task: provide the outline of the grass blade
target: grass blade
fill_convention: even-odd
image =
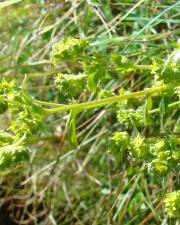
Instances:
[[[5,7],[10,5],[23,1],[21,0],[10,0],[0,3],[0,10]]]

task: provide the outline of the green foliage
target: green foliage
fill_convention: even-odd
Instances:
[[[8,107],[7,108],[7,104],[2,101],[1,103],[0,101],[0,114],[2,114],[6,111]]]
[[[154,63],[153,67],[153,73],[155,73],[158,77],[159,79],[164,81],[164,83],[170,83],[168,82],[174,83],[178,85],[180,84],[180,62],[179,58],[180,52],[180,47],[176,49],[175,49],[169,57],[164,61],[160,60],[160,59],[156,62]]]
[[[62,1],[28,0],[12,5],[8,5],[20,0],[7,0],[0,3],[0,28],[1,32],[0,49],[0,80],[5,76],[8,87],[12,80],[16,81],[12,91],[0,94],[0,147],[6,159],[1,161],[4,165],[0,167],[1,179],[1,204],[3,208],[7,206],[11,217],[19,224],[29,223],[44,224],[89,224],[93,223],[98,224],[145,224],[156,225],[166,223],[170,225],[178,224],[179,219],[175,219],[179,213],[170,218],[163,212],[162,201],[167,192],[180,189],[179,175],[180,123],[180,112],[178,79],[179,47],[176,42],[179,37],[179,3],[175,1],[139,1],[127,0],[121,1],[113,0]],[[49,64],[49,55],[50,47],[54,42],[58,42],[54,60],[55,68]],[[76,47],[82,39],[69,37],[86,37],[91,43],[81,50]],[[25,162],[22,168],[23,157],[18,157],[18,148],[30,156],[30,163]],[[25,86],[21,82],[26,73],[28,79]],[[61,74],[62,76],[53,88],[53,82]],[[175,198],[170,205],[174,210]],[[60,46],[63,40],[67,48]],[[118,113],[122,119],[117,119]],[[9,198],[12,203],[8,204]],[[82,81],[79,76],[83,76]],[[51,57],[53,62],[53,53]]]
[[[168,61],[163,64],[165,65],[163,65],[159,68],[158,69],[156,72],[158,74],[159,78],[160,79],[164,81],[164,83],[168,83],[171,82],[179,85],[180,83],[180,63],[168,62]]]
[[[88,45],[88,41],[85,39],[77,39],[69,37],[68,38],[64,38],[61,42],[53,44],[51,55],[51,60],[54,65],[57,65],[59,62],[69,60],[74,60],[80,62],[83,66],[82,70],[83,68],[84,75],[61,75],[63,74],[58,75],[55,82],[59,88],[60,91],[68,93],[70,95],[76,95],[77,92],[81,92],[82,89],[84,89],[85,79],[85,75],[86,75],[87,82],[88,89],[94,92],[96,91],[98,82],[103,79],[107,72],[109,65],[109,63],[104,53],[99,52],[95,52],[92,54],[83,54],[85,49]],[[72,86],[71,90],[70,90],[68,85],[72,85]],[[70,93],[73,92],[73,88],[75,89],[74,93]],[[80,83],[81,84],[77,85],[79,81]]]
[[[6,132],[2,131],[0,131],[0,146],[2,146],[6,144],[6,143],[10,143],[10,144],[14,141],[14,137],[10,134]]]
[[[102,80],[105,76],[108,70],[109,64],[109,62],[103,53],[99,52],[96,52],[86,60],[83,61],[83,68],[84,72],[87,76],[87,82],[89,90],[95,92],[97,88],[98,82]]]
[[[8,128],[9,134],[5,132],[1,132],[0,136],[1,150],[1,168],[5,169],[14,164],[28,158],[28,144],[34,134],[35,136],[42,126],[45,115],[61,112],[70,112],[66,124],[66,131],[69,142],[72,147],[76,148],[78,144],[76,132],[76,118],[80,111],[98,107],[108,106],[115,103],[113,110],[117,114],[117,118],[121,132],[115,132],[110,142],[110,146],[115,155],[123,156],[127,151],[131,158],[144,161],[150,171],[159,176],[165,175],[169,172],[178,170],[180,163],[180,156],[176,137],[169,132],[164,134],[164,138],[152,136],[151,127],[153,123],[153,116],[149,115],[159,112],[160,116],[157,125],[154,125],[155,129],[162,129],[165,116],[170,105],[166,104],[164,99],[167,94],[168,97],[170,91],[172,97],[175,93],[175,89],[179,84],[179,66],[178,61],[172,62],[171,57],[166,61],[160,59],[154,60],[153,65],[138,65],[131,60],[124,56],[116,54],[110,54],[109,58],[104,52],[85,50],[88,45],[87,39],[78,39],[69,37],[64,39],[60,42],[53,45],[51,56],[51,60],[54,65],[58,65],[62,61],[77,61],[81,66],[79,74],[59,74],[55,76],[55,85],[60,93],[66,97],[69,101],[69,105],[64,105],[45,102],[37,101],[30,97],[27,93],[25,82],[20,87],[14,82],[3,81],[0,85],[0,96],[1,104],[6,108],[1,111],[8,110],[11,116],[10,127]],[[118,93],[111,90],[106,90],[103,86],[107,77],[110,79],[115,75],[120,77],[121,82],[128,74],[139,71],[146,71],[151,77],[153,81],[148,84],[150,86],[143,86],[141,90],[132,91],[119,87]],[[92,101],[85,101],[82,103],[73,103],[73,99],[82,93],[86,89],[96,97],[98,93],[99,98]],[[155,104],[159,108],[152,109]],[[50,107],[46,109],[43,105]],[[164,96],[161,96],[162,91]],[[155,95],[157,100],[154,100]],[[106,107],[107,111],[110,108]]]
[[[134,70],[135,68],[135,64],[130,60],[126,57],[122,55],[114,54],[112,54],[112,63],[114,64],[117,71],[123,74],[127,74]]]
[[[66,126],[67,134],[69,142],[70,143],[72,147],[77,147],[77,143],[76,128],[76,121],[77,111],[73,111],[73,109],[70,113],[69,117],[67,121]]]

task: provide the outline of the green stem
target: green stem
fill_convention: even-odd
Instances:
[[[41,105],[53,107],[61,107],[66,105],[63,104],[54,103],[42,101],[34,99],[33,98],[33,102]]]
[[[171,89],[175,86],[171,84],[167,84],[169,85],[165,85],[156,87],[148,88],[144,90],[136,92],[129,93],[122,95],[110,97],[102,99],[89,102],[82,103],[78,104],[67,105],[62,107],[62,106],[57,108],[51,109],[44,109],[47,114],[52,113],[65,112],[63,111],[76,110],[81,111],[87,109],[99,107],[101,107],[105,105],[113,103],[127,99],[138,98],[139,98],[143,97],[147,95],[152,95],[152,94],[168,90],[169,89]]]
[[[136,65],[134,66],[136,70],[137,69],[140,70],[138,69],[143,70],[151,70],[152,69],[152,65]]]
[[[180,101],[175,101],[177,102],[174,102],[168,105],[168,108],[170,108],[180,105]],[[152,114],[160,111],[160,110],[161,109],[157,108],[152,110],[148,113]]]
[[[51,76],[60,72],[61,72],[62,68],[60,69],[54,69],[47,72],[39,73],[33,73],[28,75],[27,78],[27,79],[36,78],[42,77],[45,76]]]

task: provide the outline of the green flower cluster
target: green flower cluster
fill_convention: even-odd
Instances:
[[[129,134],[125,131],[123,132],[114,132],[110,142],[110,150],[111,152],[114,156],[117,161],[122,158],[123,154],[127,149],[129,145],[129,139],[130,141]]]
[[[33,104],[32,102],[20,87],[19,88],[15,82],[8,82],[4,80],[3,79],[2,84],[2,85],[7,87],[4,91],[4,102],[6,102],[8,111],[10,112],[11,118],[11,124],[9,128],[10,131],[16,134],[18,138],[22,137],[26,132],[26,135],[31,135],[37,131],[41,125],[42,122],[43,112],[38,106]]]
[[[117,118],[120,124],[126,127],[127,128],[133,127],[135,125],[136,127],[140,127],[144,126],[144,109],[141,107],[139,107],[139,108],[135,110],[136,109],[129,109],[123,108],[118,110],[117,113]]]
[[[54,65],[57,65],[60,61],[65,60],[72,60],[77,59],[84,50],[88,45],[88,43],[87,39],[78,39],[70,37],[66,37],[68,38],[63,38],[62,41],[59,42],[54,44],[52,49],[51,56],[51,60]]]
[[[12,145],[8,145],[1,147],[0,148],[0,169],[1,171],[9,168],[12,166],[29,159],[29,151],[27,147],[28,146],[22,145],[17,145],[16,147],[16,144],[10,144]]]
[[[171,218],[172,217],[180,218],[180,190],[176,191],[173,192],[169,193],[168,193],[164,201],[165,203],[165,210]]]
[[[123,150],[127,149],[129,145],[130,138],[128,133],[126,132],[115,132],[112,137],[112,144],[113,144],[117,147]]]
[[[131,153],[133,157],[140,159],[143,159],[147,164],[149,169],[153,171],[157,174],[165,174],[169,171],[171,171],[179,168],[180,164],[180,153],[179,153],[177,144],[175,141],[172,146],[172,140],[173,140],[171,136],[164,140],[165,139],[153,138],[146,138],[143,136],[139,135],[133,138],[129,136],[127,132],[115,132],[112,138],[112,142],[111,147],[114,150],[116,147],[116,150],[121,151],[127,150]]]
[[[131,152],[134,157],[143,159],[147,160],[150,156],[149,147],[147,143],[145,142],[147,141],[145,137],[140,135],[138,135],[138,136],[134,138],[130,138],[129,148],[128,146],[128,148],[130,152]]]
[[[122,124],[122,127],[127,129],[129,128],[138,127],[136,128],[144,127],[146,123],[147,126],[146,115],[150,109],[150,107],[149,106],[147,110],[147,105],[146,103],[142,105],[137,108],[130,100],[125,99],[116,104],[116,112],[118,121],[121,126]],[[119,96],[124,95],[129,93],[130,92],[126,90],[121,88],[119,91]]]
[[[6,132],[2,131],[0,131],[0,169],[1,171],[9,168],[10,167],[26,160],[29,159],[29,150],[25,144],[25,140],[26,136],[25,135],[17,141],[16,138],[17,140],[16,136],[14,136]]]
[[[177,147],[176,145],[172,146],[169,144],[169,140],[172,138],[170,136],[168,140],[168,138],[164,140],[162,139],[154,139],[153,142],[155,143],[150,143],[149,149],[153,157],[153,159],[149,164],[149,168],[159,174],[166,174],[168,171],[177,170],[180,164],[180,154],[178,155],[177,153],[179,152]]]
[[[58,74],[55,78],[55,85],[60,93],[61,93],[67,97],[71,98],[78,95],[79,94],[85,89],[86,85],[86,75],[81,74],[77,75],[70,75],[62,74]]]
[[[104,78],[107,72],[110,63],[105,55],[101,52],[95,52],[91,54],[84,54],[85,49],[88,45],[88,41],[85,39],[79,39],[68,37],[70,38],[64,38],[61,42],[53,44],[51,55],[51,60],[54,65],[57,65],[60,61],[65,60],[63,61],[70,60],[75,60],[79,62],[82,66],[83,74],[74,75],[60,74],[56,76],[55,80],[55,84],[59,91],[67,96],[73,97],[82,92],[85,87],[86,86],[90,91],[95,92],[97,88],[98,83]]]
[[[8,129],[9,133],[4,131],[0,131],[0,168],[3,169],[10,166],[10,165],[28,158],[28,149],[26,146],[28,142],[32,135],[36,133],[42,125],[42,120],[44,116],[42,109],[32,103],[27,95],[22,88],[18,87],[18,85],[13,81],[8,83],[4,78],[0,84],[0,88],[1,104],[3,104],[9,112],[11,117],[10,122],[10,126]]]
[[[15,82],[13,82],[13,81],[9,83],[8,83],[4,78],[0,84],[0,113],[4,113],[8,108],[8,97],[10,97],[10,92],[11,94],[14,89],[15,87]]]
[[[36,106],[24,106],[26,107],[19,108],[19,111],[16,116],[16,114],[12,114],[11,126],[9,128],[10,131],[17,134],[16,136],[19,137],[23,136],[26,132],[27,137],[31,137],[34,134],[41,128],[43,124],[42,121],[44,116],[42,111]]]

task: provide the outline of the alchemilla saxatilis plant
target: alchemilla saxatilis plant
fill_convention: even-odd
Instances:
[[[169,173],[173,173],[178,174],[180,166],[180,115],[179,111],[180,101],[180,45],[177,44],[171,54],[164,59],[158,58],[152,58],[151,63],[147,65],[139,65],[132,59],[117,53],[108,53],[92,50],[88,40],[68,37],[53,45],[51,56],[51,62],[55,67],[64,62],[69,62],[69,65],[74,62],[78,63],[81,72],[77,74],[58,74],[54,76],[54,85],[57,89],[66,99],[67,104],[60,104],[40,101],[32,97],[27,91],[26,84],[28,77],[26,77],[20,87],[15,81],[8,81],[3,79],[0,85],[0,114],[8,113],[9,117],[9,128],[5,130],[0,130],[0,169],[4,170],[28,159],[31,152],[30,144],[33,136],[39,132],[44,126],[44,120],[49,114],[68,112],[68,117],[66,125],[68,140],[72,147],[76,148],[78,144],[76,132],[76,118],[81,111],[90,110],[94,108],[103,107],[116,113],[117,120],[120,126],[117,131],[112,134],[109,146],[110,151],[117,156],[121,156],[128,153],[131,158],[144,161],[146,169],[150,172],[158,176],[165,176]],[[133,91],[128,90],[127,85],[121,87],[116,91],[106,90],[106,82],[114,76],[119,76],[120,81],[125,81],[129,74],[136,74],[137,77],[146,74],[150,79],[137,90]],[[170,216],[175,217],[180,217],[180,190],[175,190],[167,195],[165,199],[165,209]],[[171,113],[172,108],[176,108],[176,117],[168,130],[164,128],[167,113]],[[78,98],[83,92],[96,97],[91,101],[78,102]]]

